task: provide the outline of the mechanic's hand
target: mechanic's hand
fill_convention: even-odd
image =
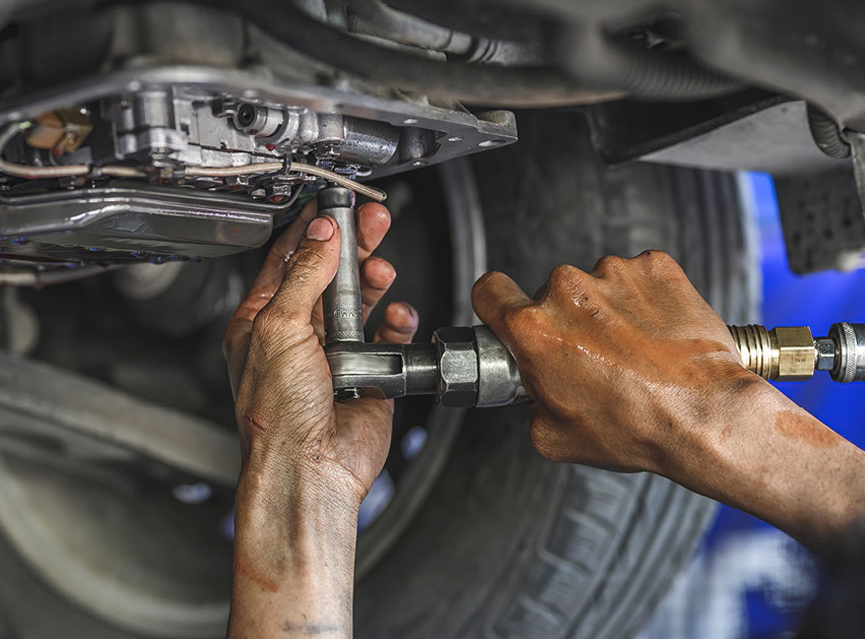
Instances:
[[[721,410],[731,394],[761,380],[744,369],[726,325],[695,290],[680,267],[667,254],[649,250],[633,259],[602,258],[590,275],[572,266],[557,267],[532,301],[515,283],[502,273],[487,273],[474,286],[473,301],[477,314],[503,340],[518,361],[528,393],[533,398],[531,436],[535,449],[552,460],[583,463],[624,471],[648,470],[668,475],[679,445],[690,430],[705,425],[713,411]]]
[[[242,441],[244,472],[296,481],[301,468],[303,480],[351,495],[359,505],[382,468],[389,450],[393,411],[392,401],[363,398],[335,405],[330,371],[322,344],[324,339],[321,295],[337,271],[340,246],[340,230],[331,217],[316,218],[316,207],[313,201],[274,244],[252,288],[233,315],[225,335],[224,348],[236,401],[236,414]],[[382,258],[370,257],[390,227],[390,215],[384,206],[371,203],[358,208],[357,225],[364,321],[397,276],[392,266]],[[386,308],[384,324],[376,331],[376,341],[410,342],[417,328],[418,315],[408,304],[394,303]]]

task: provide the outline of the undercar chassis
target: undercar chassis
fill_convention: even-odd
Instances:
[[[707,299],[732,323],[758,320],[752,225],[736,172],[755,169],[774,176],[791,269],[799,273],[857,267],[865,250],[865,4],[771,0],[289,0],[212,1],[0,0],[0,405],[0,638],[216,637],[223,633],[230,579],[232,489],[239,469],[233,414],[218,346],[225,321],[252,279],[266,246],[329,181],[349,185],[361,199],[386,196],[395,224],[382,251],[401,271],[394,293],[421,307],[421,338],[434,326],[471,323],[470,284],[488,268],[506,269],[530,289],[560,260],[587,267],[602,254],[660,248],[672,252]],[[649,617],[711,518],[711,504],[656,477],[621,477],[593,469],[551,467],[527,453],[521,412],[448,410],[419,398],[399,402],[389,463],[360,516],[357,621],[360,636],[557,636],[629,638]]]

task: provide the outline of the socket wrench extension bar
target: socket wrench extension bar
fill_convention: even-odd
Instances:
[[[365,343],[359,277],[355,215],[350,189],[330,185],[318,194],[319,214],[334,217],[341,229],[340,261],[336,276],[323,295],[323,309],[325,321],[325,349],[332,375],[335,398],[340,401],[365,396],[393,398],[409,395],[434,395],[440,404],[447,407],[486,407],[507,405],[527,399],[517,363],[502,342],[485,325],[446,327],[435,330],[431,344],[401,344]],[[808,327],[781,327],[769,331],[761,326],[729,327],[745,367],[766,379],[777,380],[802,380],[810,378],[816,370],[828,370],[836,382],[865,381],[865,324],[834,324],[828,337],[814,340]]]

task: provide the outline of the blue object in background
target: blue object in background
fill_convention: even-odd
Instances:
[[[763,174],[751,174],[751,183],[759,228],[763,279],[763,323],[769,328],[780,325],[810,325],[816,336],[826,335],[831,324],[840,321],[865,322],[865,270],[844,273],[829,271],[800,276],[792,274],[787,263],[776,198],[771,177]],[[818,373],[807,383],[788,382],[776,384],[782,392],[845,437],[860,447],[865,447],[865,387],[861,384],[840,384],[833,382],[826,373]]]
[[[816,591],[818,575],[816,562],[798,543],[773,527],[736,509],[722,506],[696,557],[639,639],[778,639],[795,636],[795,628]],[[825,272],[797,277],[788,268],[775,191],[770,175],[750,174],[743,182],[759,227],[763,291],[762,322],[766,327],[809,325],[816,336],[826,335],[831,324],[840,321],[865,322],[865,269],[849,273]],[[865,384],[838,384],[819,371],[811,381],[778,383],[779,390],[859,447],[865,448]]]

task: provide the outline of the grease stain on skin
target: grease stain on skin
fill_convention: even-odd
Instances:
[[[242,555],[238,555],[235,560],[234,568],[236,575],[243,575],[266,590],[275,593],[279,590],[275,582],[262,575],[249,565],[246,560]]]
[[[623,331],[617,331],[617,343],[614,348],[600,344],[595,347],[576,344],[577,349],[620,374],[635,375],[647,383],[690,390],[706,387],[717,373],[717,368],[707,366],[710,362],[723,364],[724,360],[729,360],[729,350],[720,342],[702,339],[678,339],[652,340],[636,335],[632,338]]]
[[[808,444],[816,448],[831,448],[839,443],[840,437],[832,430],[808,416],[788,410],[778,412],[776,419],[776,427],[781,434],[788,438]]]
[[[692,408],[703,409],[698,396],[722,378],[732,385],[742,377],[754,378],[740,364],[737,357],[723,341],[696,337],[659,337],[653,327],[631,326],[619,314],[606,317],[604,312],[593,321],[592,329],[576,332],[572,318],[537,313],[533,325],[527,326],[523,333],[525,341],[536,343],[529,351],[541,352],[555,344],[559,366],[547,359],[525,362],[523,371],[525,380],[544,379],[538,394],[556,414],[568,416],[574,408],[561,398],[590,395],[594,391],[587,389],[585,376],[574,378],[572,361],[578,358],[601,374],[604,383],[643,389],[663,399],[661,403],[681,401],[684,397],[697,397],[688,403]],[[591,314],[586,308],[582,313]]]

